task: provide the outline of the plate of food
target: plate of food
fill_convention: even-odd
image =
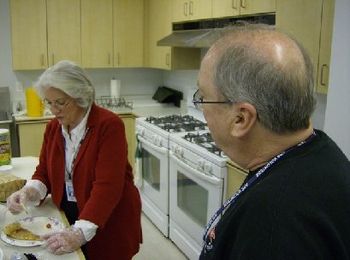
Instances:
[[[25,247],[30,247],[39,246],[44,244],[44,242],[41,238],[41,236],[49,233],[54,232],[60,231],[64,228],[64,224],[55,218],[51,217],[27,217],[6,225],[1,232],[0,237],[4,242],[14,246]]]

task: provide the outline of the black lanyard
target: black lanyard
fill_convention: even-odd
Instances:
[[[86,129],[81,139],[80,140],[78,145],[74,152],[72,162],[70,169],[70,171],[67,167],[67,164],[65,164],[65,169],[68,175],[69,180],[73,179],[72,178],[72,175],[74,167],[74,164],[78,154],[80,147],[84,140],[89,130],[89,128],[86,128]]]
[[[221,208],[216,211],[216,212],[209,221],[205,229],[205,232],[203,236],[204,245],[205,249],[209,249],[210,250],[212,246],[211,241],[207,241],[208,232],[210,232],[211,228],[216,220],[218,223],[218,218],[226,209],[234,204],[237,200],[239,196],[256,182],[259,178],[260,177],[279,160],[288,153],[293,150],[305,144],[310,142],[316,135],[315,131],[313,131],[313,133],[306,139],[282,152],[273,158],[263,167],[255,174],[243,185],[241,186],[239,190],[226,201],[225,202]]]

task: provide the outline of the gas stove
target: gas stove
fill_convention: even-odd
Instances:
[[[169,115],[171,116],[155,117],[148,117],[144,120],[151,124],[155,125],[164,130],[171,133],[176,132],[186,132],[198,130],[203,130],[207,129],[207,124],[189,115]]]
[[[211,153],[212,153],[221,157],[225,158],[226,156],[221,149],[217,147],[210,133],[211,132],[190,132],[183,136],[183,140],[184,139],[192,143],[204,148]]]

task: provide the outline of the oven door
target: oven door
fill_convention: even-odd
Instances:
[[[159,147],[148,141],[144,138],[142,136],[138,136],[138,139],[141,144],[142,164],[142,185],[140,189],[143,196],[145,196],[154,204],[165,214],[168,215],[168,149],[164,147]]]
[[[170,237],[190,258],[194,258],[198,257],[201,249],[202,242],[202,238],[206,224],[217,209],[221,207],[222,203],[223,186],[224,180],[216,177],[207,175],[190,165],[184,160],[179,158],[170,150],[169,187],[170,185]]]

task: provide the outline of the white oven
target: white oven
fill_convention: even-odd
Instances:
[[[206,124],[188,115],[183,116],[177,115],[161,117],[136,118],[136,131],[138,142],[138,147],[141,156],[139,162],[141,165],[140,169],[142,178],[141,184],[139,186],[142,202],[142,209],[145,214],[167,238],[169,235],[169,137],[171,132],[175,135],[180,133],[197,129],[207,129]]]
[[[202,246],[202,238],[204,231],[206,225],[214,213],[222,205],[225,193],[227,169],[226,164],[226,157],[217,155],[198,145],[187,141],[181,136],[170,135],[169,169],[170,229],[169,238],[191,259],[198,259]],[[201,135],[196,133],[194,135]]]

